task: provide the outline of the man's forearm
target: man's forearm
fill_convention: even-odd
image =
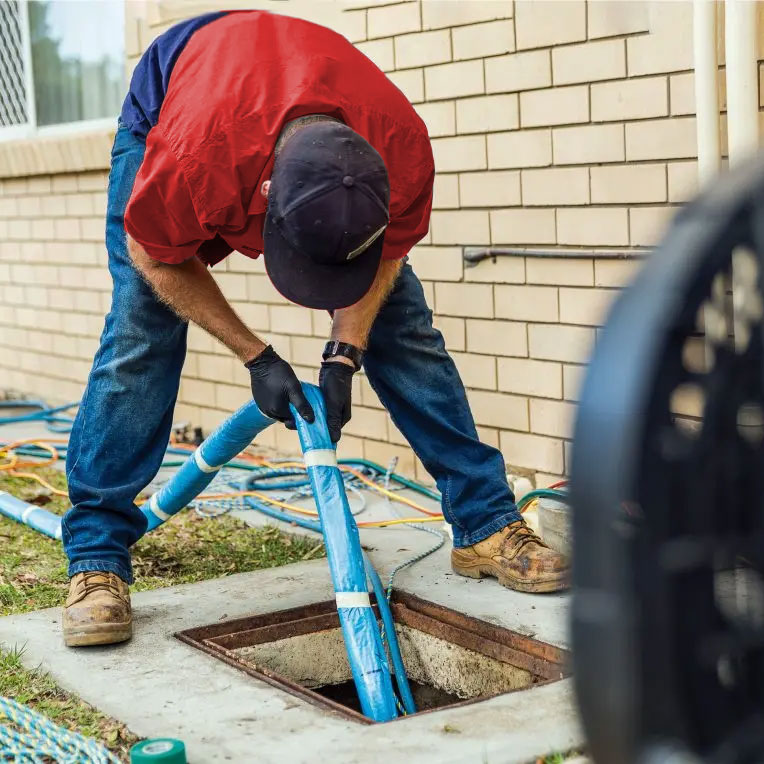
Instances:
[[[153,260],[140,245],[128,236],[128,249],[133,262],[161,301],[167,305],[184,320],[194,322],[219,340],[245,363],[260,353],[266,346],[241,320],[226,299],[204,264],[195,257],[176,265],[169,265]]]
[[[331,338],[343,342],[349,343],[360,348],[365,348],[369,333],[377,314],[392,290],[402,265],[402,260],[382,260],[374,283],[369,291],[360,301],[349,307],[335,311],[334,316]]]

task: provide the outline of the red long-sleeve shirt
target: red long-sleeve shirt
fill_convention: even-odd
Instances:
[[[286,122],[311,113],[335,116],[364,137],[384,158],[390,181],[390,223],[385,234],[383,258],[402,258],[428,231],[435,168],[426,127],[401,91],[364,55],[338,33],[306,21],[262,11],[244,11],[212,15],[200,25],[200,19],[189,21],[185,36],[179,24],[153,42],[135,72],[122,117],[137,134],[147,131],[145,156],[137,174],[125,215],[125,229],[154,259],[176,264],[196,255],[209,264],[217,263],[234,249],[253,258],[262,252],[265,199],[260,192],[261,184],[271,176],[277,139]]]

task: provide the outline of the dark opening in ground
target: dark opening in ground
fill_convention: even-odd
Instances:
[[[409,679],[410,686],[418,711],[425,711],[461,702],[461,698],[454,694],[448,693],[436,687]],[[361,706],[354,682],[349,680],[335,685],[327,685],[314,688],[315,693],[361,714]]]

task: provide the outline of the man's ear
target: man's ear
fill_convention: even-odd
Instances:
[[[271,182],[271,180],[267,180],[262,183],[260,191],[262,196],[264,196],[267,200]]]

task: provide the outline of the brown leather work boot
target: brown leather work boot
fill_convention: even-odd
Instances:
[[[113,644],[127,640],[132,636],[132,618],[128,584],[112,572],[89,571],[77,574],[71,579],[69,594],[64,607],[62,620],[65,645],[69,647]]]
[[[522,592],[535,593],[559,591],[568,587],[568,565],[565,557],[550,548],[522,521],[517,521],[472,546],[453,549],[451,554],[452,568],[457,574],[475,578],[490,576],[496,577],[501,585]]]

